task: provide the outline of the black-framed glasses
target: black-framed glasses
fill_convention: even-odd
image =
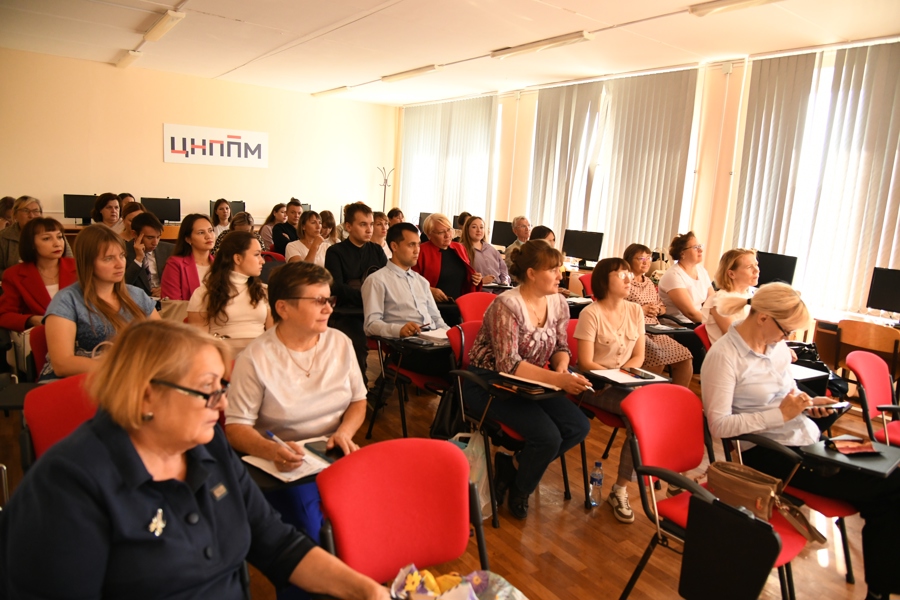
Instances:
[[[208,393],[184,387],[174,383],[158,379],[152,379],[150,383],[167,387],[175,390],[184,395],[192,396],[202,398],[206,403],[206,408],[212,408],[218,405],[221,398],[226,395],[231,383],[224,379],[220,379],[220,384],[222,388]]]
[[[773,317],[772,316],[772,320],[783,334],[784,338],[790,338],[790,336],[795,332],[793,331],[789,331],[791,332],[786,331],[782,325]]]
[[[332,296],[326,297],[318,296],[316,297],[293,297],[283,298],[286,300],[298,300],[303,299],[310,300],[314,301],[316,305],[320,307],[324,307],[326,303],[330,305],[333,309],[336,305],[337,301],[337,296]]]

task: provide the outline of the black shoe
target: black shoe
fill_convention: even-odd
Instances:
[[[528,498],[529,494],[521,491],[513,484],[509,490],[509,496],[508,507],[513,516],[518,519],[523,520],[527,517],[528,509]]]
[[[506,496],[506,493],[515,479],[517,472],[513,462],[513,457],[503,452],[496,452],[495,457],[494,485],[496,494],[497,506],[502,505]]]

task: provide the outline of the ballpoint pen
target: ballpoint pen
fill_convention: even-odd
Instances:
[[[574,376],[576,375],[580,375],[580,373],[578,373],[571,368],[572,367],[567,367],[568,372]],[[585,389],[587,390],[585,391],[590,391],[591,393],[595,393],[595,391],[592,386],[588,385]]]
[[[287,449],[291,452],[295,454],[299,454],[296,450],[285,442],[272,432],[270,430],[266,430],[265,435],[281,446]],[[306,456],[301,454],[301,460],[306,462]]]

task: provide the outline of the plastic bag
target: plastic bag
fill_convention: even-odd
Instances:
[[[429,571],[420,571],[412,564],[401,569],[390,588],[392,598],[403,600],[429,600],[435,598],[442,600],[529,600],[523,594],[502,577],[488,571],[475,571],[463,577],[447,575],[435,578]]]
[[[491,509],[490,492],[483,435],[477,431],[472,433],[459,433],[451,439],[459,445],[465,444],[463,451],[467,458],[470,469],[469,480],[476,484],[482,513],[483,520],[492,514]]]

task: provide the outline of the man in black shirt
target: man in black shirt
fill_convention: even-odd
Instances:
[[[299,235],[297,231],[301,215],[303,211],[301,204],[298,200],[292,198],[288,203],[286,208],[287,222],[275,225],[272,231],[273,246],[272,251],[284,255],[287,244],[299,239]]]
[[[370,241],[373,230],[373,214],[371,209],[363,203],[353,203],[345,208],[344,228],[349,234],[348,238],[328,248],[325,258],[325,267],[331,274],[334,279],[332,291],[337,298],[337,305],[329,321],[330,326],[346,334],[352,341],[363,377],[366,379],[367,342],[363,327],[363,306],[360,288],[368,275],[386,265],[387,258],[382,248]]]

